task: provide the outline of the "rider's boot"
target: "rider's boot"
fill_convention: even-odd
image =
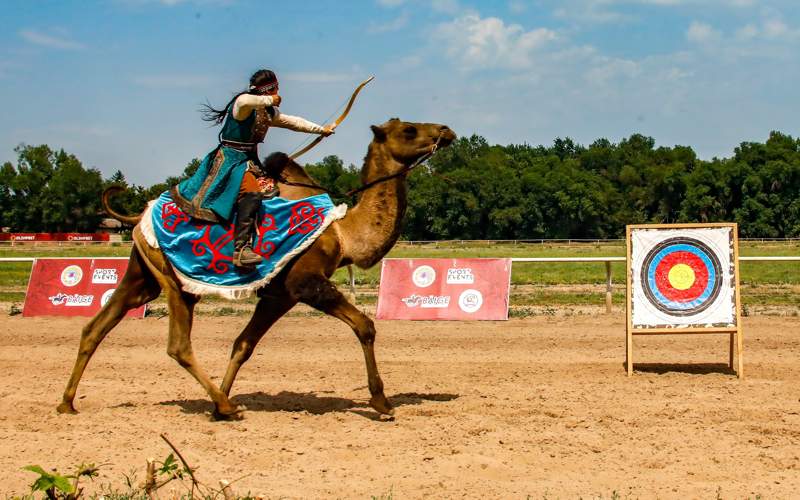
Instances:
[[[235,267],[242,269],[251,269],[263,261],[262,257],[253,251],[251,247],[252,238],[256,223],[256,220],[261,203],[261,197],[260,193],[254,192],[249,192],[241,195],[237,203],[237,216],[234,231],[234,249],[233,263]]]

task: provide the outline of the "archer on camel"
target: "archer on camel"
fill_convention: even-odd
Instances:
[[[262,257],[252,250],[251,243],[256,224],[256,218],[263,198],[276,196],[275,181],[280,172],[264,172],[258,154],[258,144],[263,142],[270,126],[327,136],[333,133],[333,126],[321,126],[300,117],[281,113],[278,108],[281,102],[277,77],[272,70],[262,69],[252,74],[248,91],[236,94],[222,110],[205,105],[204,120],[222,125],[218,146],[205,156],[195,174],[171,188],[172,198],[181,209],[195,219],[215,223],[231,222],[235,213],[233,264],[239,269],[248,270],[262,262]]]

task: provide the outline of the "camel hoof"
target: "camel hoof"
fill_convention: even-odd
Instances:
[[[386,415],[393,416],[395,412],[391,404],[388,399],[382,394],[372,396],[369,403],[371,407],[381,414]]]
[[[233,409],[225,412],[222,412],[215,408],[211,415],[211,421],[239,421],[244,418],[243,411],[237,407],[233,407]]]
[[[72,403],[63,402],[57,406],[57,412],[60,414],[78,414],[78,412],[74,407]]]

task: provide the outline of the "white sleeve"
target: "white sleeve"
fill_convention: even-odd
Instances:
[[[281,113],[276,107],[275,109],[275,115],[272,117],[270,125],[278,127],[303,132],[320,134],[324,131],[323,127],[319,125],[300,117]]]
[[[262,106],[267,107],[272,105],[273,101],[272,96],[247,94],[243,94],[236,98],[233,107],[233,117],[238,120],[245,120],[255,108]]]

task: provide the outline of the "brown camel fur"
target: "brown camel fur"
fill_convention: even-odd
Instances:
[[[409,123],[393,119],[381,125],[372,127],[374,137],[369,147],[361,175],[364,185],[396,173],[401,175],[373,184],[361,194],[359,202],[343,218],[331,224],[309,248],[289,263],[282,272],[257,293],[260,298],[250,321],[234,342],[228,367],[220,387],[215,386],[194,355],[190,338],[194,307],[201,297],[181,291],[180,283],[161,250],[147,245],[138,225],[133,232],[134,243],[127,271],[115,293],[97,315],[83,328],[76,362],[57,411],[61,413],[75,413],[74,400],[79,382],[88,363],[99,344],[128,311],[155,299],[164,290],[167,295],[169,315],[168,353],[202,385],[215,405],[214,418],[229,418],[238,416],[238,409],[228,398],[237,374],[267,330],[296,304],[302,302],[341,320],[353,329],[363,348],[366,364],[371,406],[381,414],[393,414],[393,408],[384,393],[374,354],[375,328],[372,320],[347,301],[329,279],[337,268],[351,264],[364,268],[372,267],[390,250],[398,238],[406,205],[406,179],[408,168],[436,148],[449,145],[457,136],[447,127],[439,124]],[[301,166],[284,156],[283,175],[289,183],[313,183]],[[312,188],[280,183],[281,196],[291,199],[298,199],[322,192]],[[129,217],[118,214],[108,207],[109,190],[103,196],[103,204],[111,215],[125,222],[137,224],[141,217]]]

